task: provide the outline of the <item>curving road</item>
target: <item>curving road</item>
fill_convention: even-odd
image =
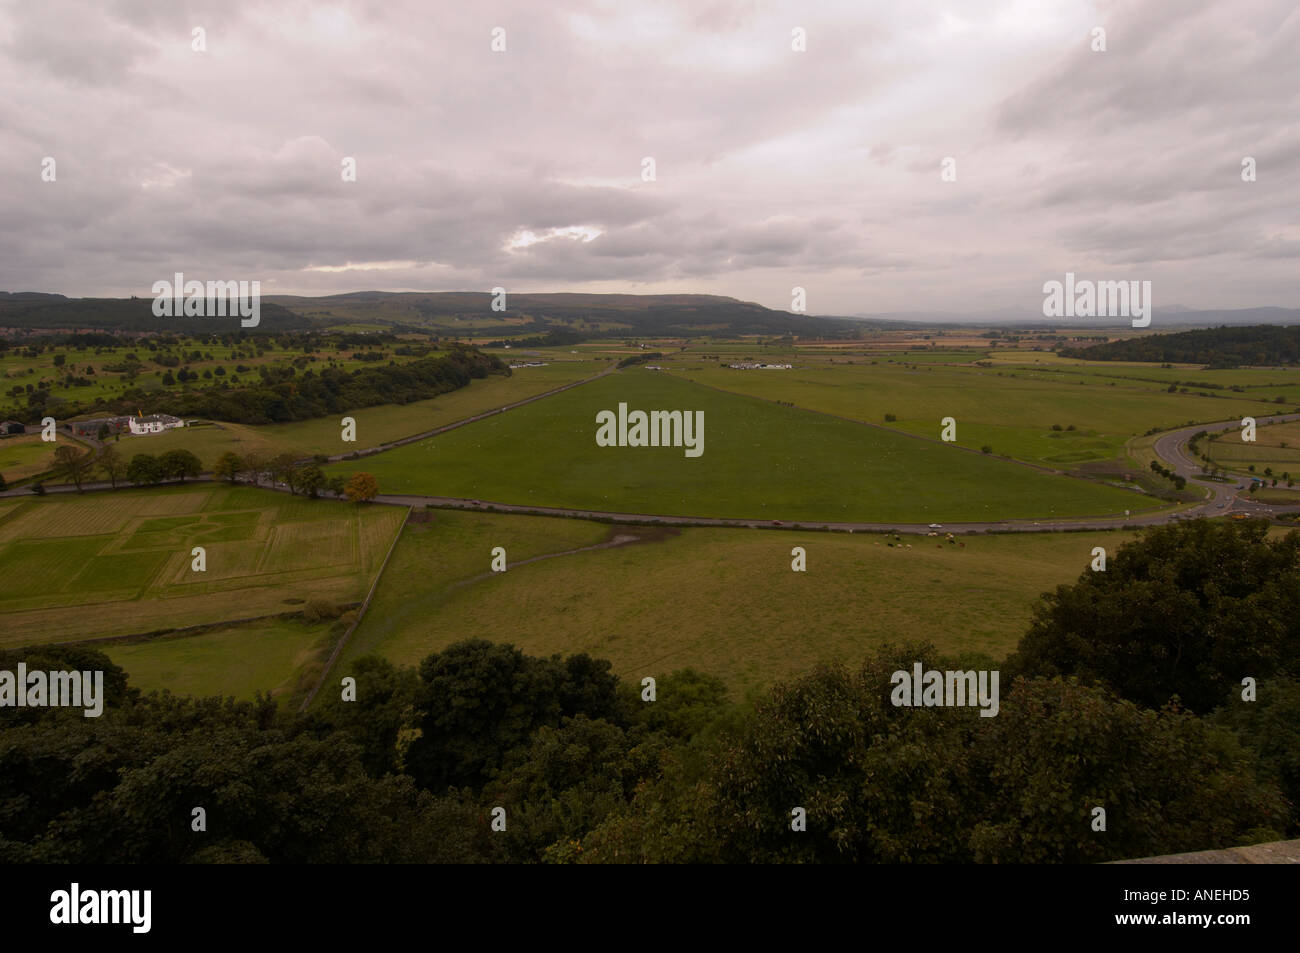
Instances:
[[[1155,442],[1154,449],[1158,456],[1172,464],[1174,471],[1210,491],[1212,497],[1204,503],[1182,511],[1183,516],[1200,516],[1223,515],[1229,512],[1243,512],[1253,516],[1263,516],[1300,510],[1300,506],[1270,505],[1253,501],[1240,495],[1250,486],[1250,478],[1234,477],[1227,482],[1205,480],[1200,471],[1200,464],[1195,461],[1188,448],[1191,438],[1203,431],[1213,433],[1227,429],[1239,430],[1241,426],[1240,418],[1228,421],[1182,428],[1162,434]],[[1300,420],[1300,414],[1286,414],[1265,418],[1256,418],[1256,426]]]

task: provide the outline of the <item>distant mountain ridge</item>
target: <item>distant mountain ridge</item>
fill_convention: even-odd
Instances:
[[[1064,331],[1074,328],[1131,328],[1131,320],[1127,318],[1047,318],[1039,311],[1024,309],[993,309],[975,312],[916,311],[871,313],[855,313],[853,317],[865,320],[927,325],[940,324],[947,325],[986,326],[992,324],[1011,324],[1021,327],[1049,327]],[[1225,325],[1300,324],[1300,308],[1286,308],[1271,306],[1242,309],[1215,309],[1199,310],[1180,305],[1162,306],[1156,303],[1149,331],[1156,331],[1162,326],[1192,326],[1215,327]]]
[[[153,314],[153,297],[126,298],[84,298],[70,299],[63,296],[32,293],[7,294],[0,292],[0,328],[19,328],[33,330],[73,330],[158,332],[175,331],[188,333],[196,331],[224,332],[241,330],[240,319],[236,317],[160,317]],[[264,333],[288,330],[302,330],[313,326],[309,320],[263,298],[260,309],[260,324],[256,330]]]
[[[13,293],[0,291],[0,300],[21,301],[65,301],[70,300],[62,294],[35,292],[17,292]]]
[[[1076,328],[1130,328],[1129,319],[1050,319],[1030,310],[996,309],[972,312],[902,311],[829,315],[793,314],[729,296],[704,294],[619,294],[510,292],[505,296],[506,311],[492,311],[493,293],[476,291],[396,292],[371,290],[321,296],[263,294],[261,332],[361,324],[455,336],[473,335],[493,338],[586,337],[601,333],[627,337],[736,335],[749,334],[779,337],[787,334],[848,339],[870,329],[1011,325],[1067,332]],[[37,292],[0,292],[0,327],[137,331],[228,330],[228,319],[154,317],[151,295],[132,298],[69,298],[61,294]],[[1300,309],[1275,307],[1197,310],[1180,305],[1156,306],[1150,331],[1158,332],[1163,327],[1205,327],[1300,324]]]
[[[861,323],[848,318],[794,314],[726,296],[691,294],[666,294],[662,295],[507,292],[504,311],[492,311],[495,296],[489,292],[388,292],[368,291],[318,297],[275,295],[262,298],[324,323],[346,323],[343,318],[426,330],[528,337],[564,329],[580,331],[589,326],[617,326],[613,333],[626,336],[740,334],[850,336]]]

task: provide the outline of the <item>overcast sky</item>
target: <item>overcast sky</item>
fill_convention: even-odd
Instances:
[[[481,1],[472,2],[0,1],[0,290],[141,296],[178,270],[190,278],[261,280],[263,294],[387,290],[694,292],[724,294],[788,310],[794,285],[805,287],[810,313],[1041,308],[1043,283],[1073,271],[1079,278],[1152,280],[1154,307],[1300,306],[1300,6],[1290,0],[1005,0],[793,2]],[[1257,160],[1256,182],[1242,182],[1244,156]],[[356,159],[356,182],[342,181],[343,158]],[[643,181],[643,157],[654,157],[656,180]],[[941,178],[944,157],[955,159],[956,181]],[[491,50],[495,27],[504,28],[505,52]],[[794,29],[806,31],[806,52],[792,49]],[[1093,51],[1095,27],[1105,28],[1105,52]],[[42,180],[44,159],[55,159],[55,182]],[[192,49],[200,27],[207,50]]]

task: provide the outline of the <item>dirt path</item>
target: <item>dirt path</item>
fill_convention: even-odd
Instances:
[[[545,560],[586,552],[622,547],[646,541],[646,537],[633,534],[619,534],[604,542],[579,548],[539,555],[507,564],[507,568],[514,568]],[[444,590],[443,595],[447,595],[481,581],[501,574],[496,571],[488,571],[472,577],[454,582]]]
[[[344,461],[354,453],[360,458],[367,457],[429,438],[531,403],[588,383],[611,373],[617,369],[616,365],[610,364],[599,373],[505,405],[423,432],[373,447],[330,456],[327,461],[331,463]],[[313,462],[315,458],[305,458],[297,462]]]

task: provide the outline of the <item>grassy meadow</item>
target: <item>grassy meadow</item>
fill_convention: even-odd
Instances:
[[[52,442],[42,442],[39,428],[30,428],[28,433],[0,438],[0,473],[9,484],[46,472],[54,466],[54,452],[57,446],[65,444],[84,450],[85,445],[60,432],[56,432],[56,440]]]
[[[963,547],[930,537],[906,537],[910,550],[879,533],[823,533],[768,529],[615,527],[576,520],[438,510],[431,523],[406,526],[371,605],[333,676],[346,674],[348,661],[371,651],[408,665],[467,636],[513,643],[532,655],[584,652],[611,660],[618,675],[635,680],[689,666],[718,675],[742,694],[831,659],[853,662],[884,640],[930,639],[945,652],[979,651],[1001,659],[1015,646],[1028,624],[1036,596],[1087,571],[1093,546],[1105,546],[1111,555],[1131,535],[1123,532],[959,537]],[[640,535],[642,542],[515,565],[527,557],[590,546],[612,535]],[[489,554],[494,545],[505,546],[510,569],[489,574]],[[807,572],[791,571],[791,549],[799,545],[807,551]]]
[[[1202,449],[1219,467],[1244,473],[1249,472],[1263,480],[1266,468],[1282,481],[1284,473],[1290,473],[1293,479],[1300,479],[1300,421],[1257,426],[1255,442],[1243,441],[1240,428],[1212,434],[1209,441],[1202,442]],[[1254,471],[1247,469],[1253,465]]]
[[[1193,391],[1170,393],[1162,381],[1120,376],[1117,369],[1074,365],[1065,370],[914,363],[913,357],[838,359],[834,364],[800,355],[789,361],[797,366],[790,370],[738,370],[684,360],[668,364],[671,373],[706,385],[875,424],[926,437],[938,437],[944,416],[956,418],[956,444],[975,450],[989,445],[994,453],[1056,469],[1069,470],[1083,463],[1122,459],[1125,442],[1153,428],[1170,429],[1195,421],[1216,421],[1279,410],[1269,404],[1277,388],[1240,392],[1213,391],[1221,397],[1205,397]],[[1198,380],[1212,372],[1185,370],[1172,372]],[[1300,375],[1295,375],[1295,401],[1300,404]],[[1239,376],[1250,372],[1220,372]],[[1152,365],[1142,368],[1144,378]]]
[[[1152,502],[1136,494],[1039,471],[941,443],[695,385],[664,373],[633,367],[531,405],[367,459],[363,469],[375,474],[383,492],[456,496],[506,503],[647,514],[799,520],[911,522],[966,521],[1118,514]],[[705,421],[704,455],[689,459],[680,447],[598,447],[595,442],[597,411],[615,410],[621,401],[633,409],[703,410]],[[340,473],[356,468],[347,462],[334,468]]]
[[[257,622],[218,628],[197,634],[120,643],[114,642],[99,646],[111,660],[129,673],[131,685],[146,691],[166,689],[177,695],[221,695],[249,701],[260,690],[282,699],[308,684],[313,673],[317,673],[332,646],[330,623],[311,625],[297,619],[270,619]]]

